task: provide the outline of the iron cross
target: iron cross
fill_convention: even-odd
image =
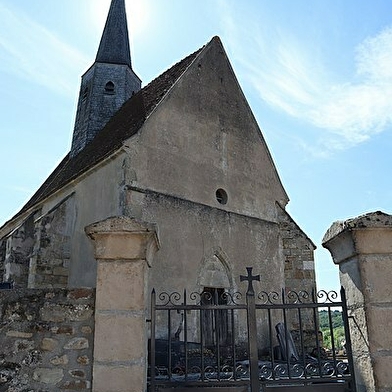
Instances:
[[[241,275],[240,276],[240,281],[248,281],[248,285],[247,294],[254,294],[253,285],[252,281],[260,281],[260,275],[253,276],[252,273],[252,271],[253,267],[246,267],[247,271],[247,276]]]

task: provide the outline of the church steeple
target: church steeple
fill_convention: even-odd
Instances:
[[[77,155],[95,136],[126,101],[141,88],[141,81],[132,69],[128,30],[124,0],[112,0],[109,12],[94,64],[90,68],[82,77],[71,150],[71,157]]]
[[[124,64],[131,67],[131,61],[129,40],[124,0],[113,0],[111,4],[108,16],[100,43],[96,58],[96,62],[118,64]]]

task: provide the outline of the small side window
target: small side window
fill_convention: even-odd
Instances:
[[[106,83],[105,88],[105,93],[108,94],[114,94],[115,92],[115,87],[113,82],[110,81]]]

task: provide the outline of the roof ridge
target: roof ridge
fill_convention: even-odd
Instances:
[[[162,77],[166,74],[171,70],[176,67],[177,67],[182,63],[191,58],[195,58],[197,54],[198,54],[209,44],[205,44],[197,50],[180,60],[175,63],[164,71],[159,75],[152,80],[145,86],[142,89],[142,90],[146,88],[147,88],[158,79]]]

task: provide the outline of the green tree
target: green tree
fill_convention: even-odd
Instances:
[[[345,342],[345,336],[343,320],[341,311],[335,310],[330,312],[327,310],[323,310],[319,312],[319,323],[320,329],[323,335],[323,342],[324,348],[332,349],[332,334],[333,338],[335,349],[341,350]],[[331,329],[331,323],[332,325],[332,332]]]

